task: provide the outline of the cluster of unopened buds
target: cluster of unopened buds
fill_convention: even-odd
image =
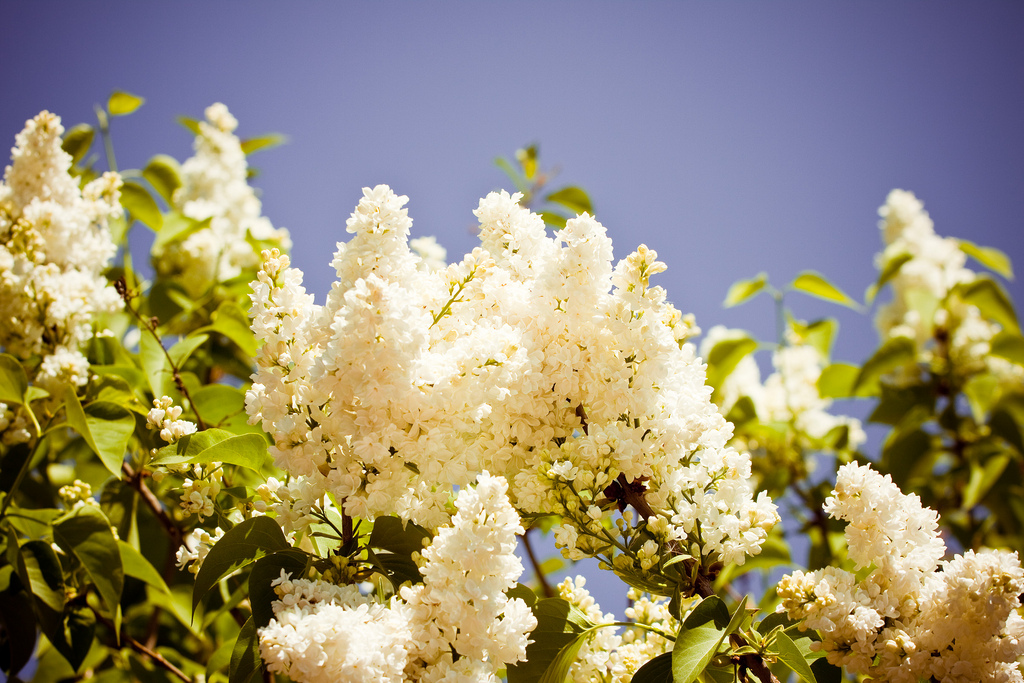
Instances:
[[[169,443],[174,443],[186,436],[196,432],[197,428],[195,423],[185,420],[181,420],[182,407],[173,405],[173,399],[166,395],[158,399],[154,399],[154,408],[147,414],[148,427],[152,429],[159,429],[160,438]]]

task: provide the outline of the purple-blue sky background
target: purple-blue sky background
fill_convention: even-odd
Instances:
[[[199,117],[211,102],[224,101],[239,119],[242,138],[274,130],[289,135],[288,145],[253,156],[266,216],[293,232],[295,264],[305,270],[307,286],[322,299],[331,282],[330,256],[363,186],[386,183],[408,197],[414,235],[435,234],[454,259],[474,245],[472,211],[485,192],[508,185],[491,159],[539,141],[543,164],[562,167],[561,181],[586,187],[622,258],[640,241],[657,250],[670,269],[658,280],[681,311],[694,313],[705,329],[716,323],[748,328],[763,340],[775,337],[768,298],[726,311],[720,305],[730,283],[765,270],[781,285],[806,268],[818,269],[858,299],[875,275],[872,258],[880,246],[875,212],[893,186],[913,190],[924,200],[939,232],[1003,249],[1024,268],[1021,226],[1024,215],[1024,4],[1007,2],[641,2],[103,3],[0,1],[0,145],[10,145],[26,119],[45,108],[61,115],[66,125],[94,121],[92,107],[118,88],[148,99],[136,114],[113,121],[113,135],[121,168],[140,168],[155,152],[188,157],[192,137],[173,121],[176,115]],[[862,362],[876,341],[870,318],[794,294],[791,303],[800,317],[838,315],[842,327],[834,355],[840,359]],[[1024,287],[1013,281],[1007,286],[1016,301],[1024,300]],[[620,609],[621,598],[607,598],[606,609]]]

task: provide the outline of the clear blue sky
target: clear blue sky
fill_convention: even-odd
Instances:
[[[588,189],[621,257],[643,241],[670,266],[659,282],[682,311],[695,313],[704,329],[718,323],[744,327],[767,339],[774,337],[769,301],[760,299],[732,311],[720,307],[730,282],[766,270],[781,285],[805,268],[817,268],[858,299],[874,277],[873,256],[880,248],[875,212],[893,186],[913,190],[925,201],[939,232],[1002,248],[1024,273],[1024,4],[1007,2],[518,2],[245,2],[97,3],[5,0],[1,3],[0,136],[10,146],[25,120],[46,107],[69,124],[94,121],[92,107],[117,88],[148,98],[140,112],[113,123],[120,166],[140,168],[156,152],[187,158],[192,138],[173,121],[176,115],[200,116],[207,104],[223,100],[239,119],[242,137],[275,130],[289,135],[289,145],[254,155],[266,216],[293,232],[295,263],[307,272],[307,285],[322,299],[331,282],[330,256],[363,186],[386,183],[408,197],[415,235],[435,234],[454,259],[474,245],[472,210],[482,195],[505,184],[491,159],[539,141],[544,163],[562,167],[561,179]],[[794,296],[791,303],[802,318],[837,313],[842,324],[836,357],[862,362],[876,341],[870,318]],[[1015,281],[1008,286],[1017,303],[1024,300],[1024,286]]]

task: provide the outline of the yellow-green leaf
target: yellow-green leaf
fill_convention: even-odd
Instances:
[[[107,107],[108,112],[113,116],[120,116],[130,114],[139,108],[145,102],[144,98],[122,91],[114,91],[108,100]]]
[[[811,271],[804,271],[791,283],[790,288],[819,298],[846,306],[856,310],[860,308],[858,303],[818,273]]]
[[[1019,365],[1024,365],[1024,337],[1018,334],[1004,330],[996,334],[991,341],[990,348],[991,354],[1008,360]]]
[[[983,315],[999,323],[1006,329],[1019,333],[1020,329],[1017,317],[1012,303],[1007,293],[997,282],[988,276],[982,275],[971,282],[959,285],[955,291],[962,297],[964,301],[977,307]]]
[[[754,297],[764,289],[768,282],[768,278],[766,273],[763,272],[754,278],[745,280],[740,280],[731,285],[727,293],[723,306],[727,308],[738,305]]]
[[[277,133],[272,133],[262,136],[245,140],[241,142],[241,148],[244,154],[249,155],[257,151],[274,147],[281,145],[287,142],[287,136]]]
[[[902,366],[912,363],[916,360],[916,350],[913,340],[905,337],[895,337],[886,341],[862,367],[859,372],[852,388],[852,394],[857,395],[876,395],[879,390],[878,379],[885,374]]]
[[[133,217],[149,227],[155,232],[159,232],[163,225],[163,219],[160,210],[155,201],[146,189],[137,183],[130,181],[125,181],[121,189],[121,204]]]
[[[977,261],[984,266],[1008,279],[1013,279],[1013,272],[1010,258],[1002,251],[993,247],[986,247],[978,245],[966,240],[957,240],[960,248],[964,253]]]
[[[145,178],[170,206],[172,202],[174,191],[181,186],[180,171],[180,166],[175,158],[163,154],[159,154],[150,159],[142,173]]]
[[[73,391],[66,391],[65,403],[68,425],[82,436],[90,448],[114,476],[120,478],[123,459],[127,448],[128,441],[134,431],[135,419],[127,409],[115,403],[107,401],[98,401],[91,403],[84,409]]]
[[[78,124],[70,129],[65,133],[61,148],[72,157],[72,166],[78,165],[88,152],[94,138],[94,129],[90,126],[86,124]]]
[[[577,214],[588,213],[592,215],[594,214],[592,203],[588,195],[583,189],[576,186],[568,186],[546,196],[545,201],[561,204]]]
[[[885,284],[892,280],[906,262],[910,261],[914,257],[909,253],[903,251],[885,259],[879,277],[876,282],[869,287],[866,293],[865,297],[867,304],[871,304],[877,294]]]

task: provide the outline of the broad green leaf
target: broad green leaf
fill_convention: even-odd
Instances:
[[[861,368],[854,383],[852,390],[853,395],[876,395],[880,391],[879,380],[883,375],[905,365],[911,364],[916,361],[916,349],[913,340],[906,337],[895,337],[886,341]]]
[[[143,176],[170,206],[172,204],[174,192],[181,186],[180,171],[180,166],[175,158],[162,154],[158,154],[151,158],[142,172]]]
[[[546,196],[545,200],[549,202],[556,203],[566,207],[577,214],[587,213],[592,215],[594,214],[592,203],[588,195],[583,189],[576,186],[570,186],[561,189]]]
[[[739,427],[749,422],[757,419],[756,407],[752,399],[747,396],[741,396],[730,409],[726,419],[730,422]]]
[[[991,373],[985,373],[972,376],[964,385],[962,389],[963,393],[967,399],[972,415],[977,422],[984,423],[997,397],[1000,383],[999,379]]]
[[[198,390],[191,393],[194,408],[203,418],[206,423],[235,434],[250,433],[264,433],[258,425],[248,425],[248,416],[245,409],[245,392],[238,388],[221,384],[205,386]]]
[[[517,598],[522,600],[531,608],[537,602],[538,598],[536,592],[528,586],[518,582],[515,587],[514,587],[504,592],[509,599],[513,599]]]
[[[271,462],[266,439],[262,434],[251,434],[234,435],[213,445],[207,449],[190,458],[188,462],[195,463],[222,462],[247,468],[259,472],[263,471]]]
[[[996,334],[991,341],[991,354],[1008,360],[1019,365],[1024,365],[1024,338],[1019,334],[1003,330]]]
[[[294,548],[290,548],[269,554],[254,563],[248,579],[249,600],[256,628],[265,627],[273,617],[272,602],[278,598],[271,584],[280,577],[283,570],[297,580],[308,567],[309,557],[305,552]]]
[[[725,631],[717,628],[714,621],[712,620],[691,629],[684,625],[678,634],[672,650],[672,665],[673,683],[693,683],[714,657],[726,635]]]
[[[415,583],[422,581],[418,567],[412,558],[412,553],[422,551],[426,542],[431,535],[423,528],[411,523],[404,523],[396,517],[382,517],[375,520],[368,544],[373,550],[377,559],[388,573],[389,578],[396,587],[407,581]]]
[[[124,571],[117,541],[113,536],[109,522],[103,514],[95,506],[82,506],[54,524],[54,540],[66,553],[74,555],[81,563],[102,600],[112,614],[117,611],[124,582]]]
[[[819,298],[846,306],[859,311],[859,304],[818,273],[811,271],[804,271],[790,284],[791,288]]]
[[[817,683],[841,683],[845,680],[842,669],[829,663],[826,658],[822,657],[817,659],[811,664],[811,668]]]
[[[1011,261],[1008,256],[1000,250],[992,247],[983,247],[966,240],[957,240],[960,250],[984,266],[1010,280],[1014,278]]]
[[[192,608],[193,614],[200,601],[212,587],[228,574],[253,562],[269,553],[286,549],[290,547],[279,525],[271,518],[264,516],[258,516],[246,520],[231,528],[211,549],[196,576],[193,589]]]
[[[107,107],[107,111],[113,116],[120,116],[130,114],[139,108],[145,102],[144,98],[122,91],[114,91],[108,100]]]
[[[970,477],[963,494],[961,509],[968,510],[982,502],[1002,475],[1011,460],[1009,453],[1002,453],[991,457],[983,464],[972,462],[970,466]]]
[[[24,508],[12,504],[8,509],[5,517],[19,532],[32,539],[47,539],[52,536],[52,522],[64,513],[54,508],[40,508],[36,509]]]
[[[27,376],[20,362],[12,355],[4,353],[0,355],[0,402],[11,404],[24,404],[26,400],[26,393],[28,389],[28,381]]]
[[[163,217],[155,201],[146,189],[140,184],[130,181],[125,181],[121,189],[121,204],[135,219],[141,222],[158,234],[163,226]]]
[[[151,250],[151,254],[156,254],[168,245],[185,238],[199,230],[209,227],[212,219],[208,218],[202,221],[198,221],[173,211],[163,216],[162,226],[157,235]]]
[[[259,674],[263,667],[260,655],[258,634],[256,624],[251,616],[241,628],[231,654],[229,673],[229,683],[249,683]]]
[[[88,152],[92,144],[95,132],[93,128],[86,124],[79,124],[66,131],[62,144],[62,149],[72,157],[72,166],[78,165]]]
[[[935,409],[935,397],[931,387],[923,385],[912,385],[907,387],[882,387],[879,400],[875,408],[868,418],[870,422],[895,426],[901,423],[907,417],[909,412],[918,407],[922,407],[930,413]]]
[[[533,179],[536,173],[538,162],[538,149],[537,145],[531,145],[525,148],[518,149],[515,155],[523,170],[524,175],[528,179]]]
[[[284,144],[288,140],[287,136],[277,133],[270,133],[270,134],[248,139],[241,142],[241,149],[245,155],[249,155],[257,151],[274,147]]]
[[[774,612],[765,616],[756,626],[758,632],[763,636],[768,635],[771,631],[777,627],[789,628],[795,625],[796,622],[791,621],[785,612]]]
[[[128,576],[138,579],[164,593],[171,594],[161,575],[151,563],[137,550],[131,545],[118,539],[117,543],[124,573]]]
[[[582,612],[565,600],[558,598],[548,598],[537,601],[532,610],[539,623],[529,636],[532,641],[527,648],[527,661],[507,667],[508,683],[537,683],[564,647],[569,644],[585,631],[595,626]]]
[[[114,403],[103,401],[91,403],[83,410],[78,398],[73,391],[66,391],[65,403],[68,425],[81,435],[91,449],[114,476],[120,478],[123,459],[126,452],[128,441],[135,429],[135,418],[126,408]]]
[[[779,659],[796,674],[805,683],[816,683],[815,678],[810,666],[801,651],[791,638],[782,630],[775,635],[775,642],[778,652]]]
[[[762,272],[752,279],[740,280],[731,285],[722,306],[728,308],[738,305],[754,297],[764,289],[768,282],[768,277],[766,273]]]
[[[964,301],[975,306],[981,311],[982,315],[999,323],[1005,329],[1016,333],[1020,332],[1018,320],[1012,303],[1007,293],[996,281],[989,277],[983,275],[970,282],[957,286],[954,291],[959,294]]]
[[[181,339],[168,349],[168,354],[174,366],[180,369],[185,363],[194,351],[207,341],[209,335],[199,334]]]
[[[556,229],[564,228],[568,219],[560,214],[548,211],[543,211],[539,214],[545,223]]]
[[[903,489],[931,447],[931,436],[919,428],[905,432],[893,430],[883,447],[881,471],[891,474],[893,481]]]
[[[215,673],[230,667],[231,656],[237,641],[229,641],[223,644],[212,654],[207,662],[206,671],[206,680],[209,681],[213,679]]]
[[[231,302],[223,302],[211,316],[212,324],[203,327],[193,333],[215,332],[225,336],[238,346],[245,354],[251,357],[255,356],[258,349],[258,345],[250,326],[247,315],[235,304]]]
[[[723,600],[716,595],[712,595],[705,598],[693,608],[684,621],[684,627],[689,628],[695,628],[706,623],[713,621],[717,629],[725,629],[730,621],[730,615],[728,609]]]
[[[866,303],[870,305],[882,287],[894,278],[898,273],[902,266],[913,258],[912,254],[905,252],[901,252],[886,258],[882,266],[880,274],[876,282],[869,287],[865,295]]]
[[[60,561],[49,543],[39,540],[32,540],[25,543],[20,547],[18,567],[18,573],[23,583],[37,600],[43,603],[56,614],[63,613],[66,598],[64,577]]]
[[[568,675],[572,666],[576,659],[580,650],[592,635],[592,631],[588,630],[578,636],[562,647],[541,677],[539,683],[563,683]]]
[[[1004,408],[1000,407],[996,407],[989,418],[988,425],[993,435],[997,436],[1013,446],[1020,453],[1024,454],[1024,435],[1021,427],[1010,412]]]
[[[155,399],[166,395],[175,398],[178,394],[173,378],[173,374],[161,343],[154,335],[147,330],[141,330],[139,346],[140,361]]]
[[[77,671],[86,660],[92,647],[95,636],[96,624],[96,617],[91,607],[85,604],[80,604],[71,607],[64,617],[63,621],[57,624],[57,631],[46,632],[47,636],[56,649],[67,661],[71,668]],[[37,669],[37,680],[40,673]]]
[[[757,342],[748,336],[744,335],[729,339],[725,339],[717,343],[710,351],[706,359],[708,365],[707,374],[707,384],[717,390],[736,367],[743,358],[757,349]]]
[[[816,349],[823,358],[828,359],[831,353],[833,342],[839,326],[838,321],[833,318],[824,318],[808,324],[792,319],[789,322],[790,327],[802,344],[809,345]]]
[[[638,670],[631,679],[630,683],[672,683],[673,679],[672,666],[672,652],[665,652],[651,659]]]
[[[198,120],[183,116],[176,117],[176,121],[195,135],[200,135],[199,121]]]
[[[824,398],[846,398],[854,396],[853,389],[860,370],[858,366],[846,363],[834,363],[824,367],[817,381],[817,386],[820,396]]]

